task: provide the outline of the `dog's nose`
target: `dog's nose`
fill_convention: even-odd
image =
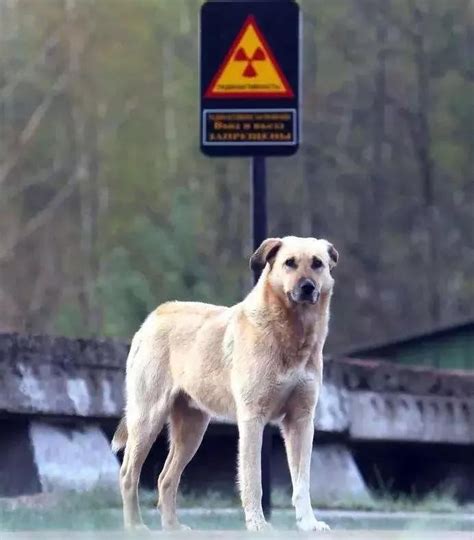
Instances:
[[[315,289],[315,285],[311,280],[307,279],[306,279],[301,283],[300,287],[302,292],[305,296],[309,296],[312,295]]]

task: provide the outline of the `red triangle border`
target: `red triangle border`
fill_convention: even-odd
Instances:
[[[272,53],[272,51],[260,30],[253,15],[249,15],[245,21],[241,29],[230,47],[228,52],[217,71],[204,95],[205,98],[231,99],[234,98],[244,99],[249,98],[275,99],[280,98],[293,98],[294,94],[289,83]],[[285,92],[241,92],[215,93],[213,89],[227,65],[231,60],[244,33],[251,24],[254,28],[256,33],[264,49],[273,65],[285,88]]]

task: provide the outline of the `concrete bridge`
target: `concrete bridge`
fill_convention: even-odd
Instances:
[[[84,489],[99,485],[117,486],[118,462],[108,448],[109,438],[123,410],[123,380],[128,344],[110,340],[89,340],[42,336],[23,336],[16,334],[0,334],[0,456],[0,495],[16,495],[63,488]],[[444,456],[457,463],[447,471],[440,460],[434,484],[444,480],[443,470],[450,474],[455,470],[462,483],[470,460],[464,458],[474,450],[474,373],[399,366],[393,363],[370,360],[331,359],[325,362],[324,385],[315,423],[316,439],[313,455],[313,490],[315,495],[323,493],[329,498],[370,497],[365,483],[372,481],[374,460],[383,473],[396,477],[400,475],[400,458],[409,460],[408,471],[413,469],[413,455],[420,471],[427,463],[426,456]],[[273,470],[278,483],[289,485],[282,444],[274,445]],[[225,426],[214,424],[208,434],[211,457]],[[463,496],[474,496],[468,488],[460,487]],[[162,442],[158,461],[164,454],[166,445]]]

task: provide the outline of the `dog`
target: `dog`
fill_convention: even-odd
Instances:
[[[327,530],[329,526],[315,518],[310,501],[310,466],[314,429],[314,414],[322,382],[323,364],[323,347],[327,336],[331,298],[334,282],[331,272],[338,262],[338,252],[326,239],[287,237],[266,239],[250,258],[251,270],[261,272],[258,282],[243,301],[229,308],[196,302],[167,302],[149,315],[133,338],[126,366],[126,409],[112,442],[113,451],[125,448],[120,474],[120,486],[123,503],[124,524],[127,529],[143,528],[138,501],[138,485],[141,468],[150,449],[166,422],[169,426],[170,450],[158,481],[159,502],[163,530],[187,529],[179,523],[176,514],[176,496],[181,474],[199,447],[211,417],[231,419],[237,423],[239,434],[238,455],[238,477],[247,530],[256,531],[268,528],[261,506],[261,451],[263,430],[266,422],[279,423],[285,444],[293,489],[292,502],[295,508],[297,527],[305,532]]]

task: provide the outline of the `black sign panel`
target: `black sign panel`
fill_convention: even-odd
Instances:
[[[200,42],[200,86],[201,106],[200,113],[201,149],[208,156],[220,156],[291,155],[297,151],[299,143],[300,43],[300,18],[298,5],[292,0],[227,1],[209,0],[201,7]]]

